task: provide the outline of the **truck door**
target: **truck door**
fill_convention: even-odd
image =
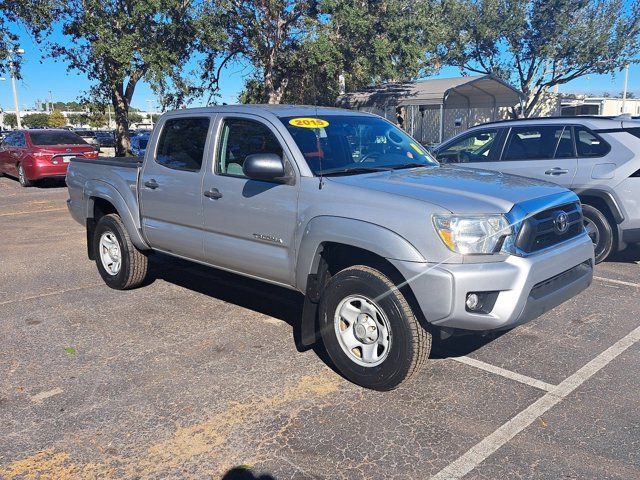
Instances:
[[[242,169],[245,157],[257,153],[275,153],[287,161],[288,151],[282,138],[269,122],[253,115],[231,114],[219,116],[216,122],[217,137],[213,168],[208,168],[203,182],[204,204],[204,248],[207,261],[222,268],[289,285],[293,283],[294,247],[294,236],[297,214],[297,185],[288,185],[248,179]]]
[[[160,132],[147,150],[143,170],[139,181],[141,221],[144,235],[153,248],[198,260],[203,259],[203,240],[202,181],[205,168],[206,158],[211,158],[209,131],[213,124],[211,116],[205,115],[200,116],[186,115],[168,118],[158,126]]]

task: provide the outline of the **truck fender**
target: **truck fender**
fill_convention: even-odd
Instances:
[[[426,262],[426,260],[414,246],[406,239],[394,232],[381,226],[365,221],[332,216],[320,216],[314,218],[307,223],[302,236],[298,250],[295,278],[297,289],[302,292],[306,291],[308,275],[317,273],[323,244],[329,242],[343,244],[363,249],[388,259],[415,262]]]
[[[327,273],[326,266],[321,254],[325,243],[338,243],[363,249],[388,259],[421,262],[425,262],[424,258],[413,245],[404,238],[392,231],[378,225],[364,221],[330,216],[319,216],[309,221],[304,230],[298,249],[295,277],[297,289],[306,294],[301,321],[293,330],[297,348],[302,351],[308,348],[318,340],[317,321],[317,310],[320,293],[320,285],[324,284],[323,276]]]
[[[133,215],[126,201],[117,189],[108,183],[98,180],[91,180],[86,182],[83,191],[86,201],[87,210],[84,214],[88,220],[93,220],[94,214],[94,210],[95,198],[100,198],[109,201],[114,207],[121,218],[125,226],[133,244],[140,250],[147,250],[150,248],[142,235],[140,225],[139,219]]]

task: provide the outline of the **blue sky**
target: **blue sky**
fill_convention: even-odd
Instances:
[[[61,61],[43,57],[42,47],[36,43],[20,28],[16,27],[15,31],[20,35],[22,47],[25,51],[22,70],[23,79],[18,82],[18,95],[21,108],[33,106],[37,99],[43,100],[49,97],[50,91],[54,101],[74,101],[91,86],[86,76],[76,71],[69,72],[65,63]],[[591,93],[598,96],[606,91],[616,95],[623,90],[624,73],[619,72],[614,75],[593,75],[581,78],[560,87],[560,91],[574,93]],[[225,70],[222,77],[220,102],[235,103],[242,88],[244,78],[252,72],[248,66],[235,63],[228,66]],[[148,84],[140,83],[136,89],[132,103],[134,107],[146,110],[149,106],[149,99],[158,108],[157,100]],[[9,78],[0,82],[0,107],[6,110],[13,110],[13,102]],[[629,83],[629,90],[640,96],[640,65],[634,65],[630,68]],[[441,70],[437,77],[459,76],[459,69],[447,67]],[[65,38],[59,33],[55,33],[53,38],[58,41]],[[199,106],[205,100],[198,100],[190,106]]]

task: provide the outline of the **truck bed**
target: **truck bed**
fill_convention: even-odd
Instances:
[[[77,158],[72,159],[73,162],[96,164],[118,167],[131,168],[137,168],[141,166],[143,162],[143,157],[98,157],[97,159]]]

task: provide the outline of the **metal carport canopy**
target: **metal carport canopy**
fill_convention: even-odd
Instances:
[[[470,108],[493,107],[508,107],[517,105],[521,99],[521,93],[517,90],[502,80],[490,75],[444,78],[398,83],[390,83],[364,91],[345,94],[338,98],[337,102],[338,106],[354,108],[363,107],[403,106],[416,105],[443,105],[447,108],[465,107]]]

